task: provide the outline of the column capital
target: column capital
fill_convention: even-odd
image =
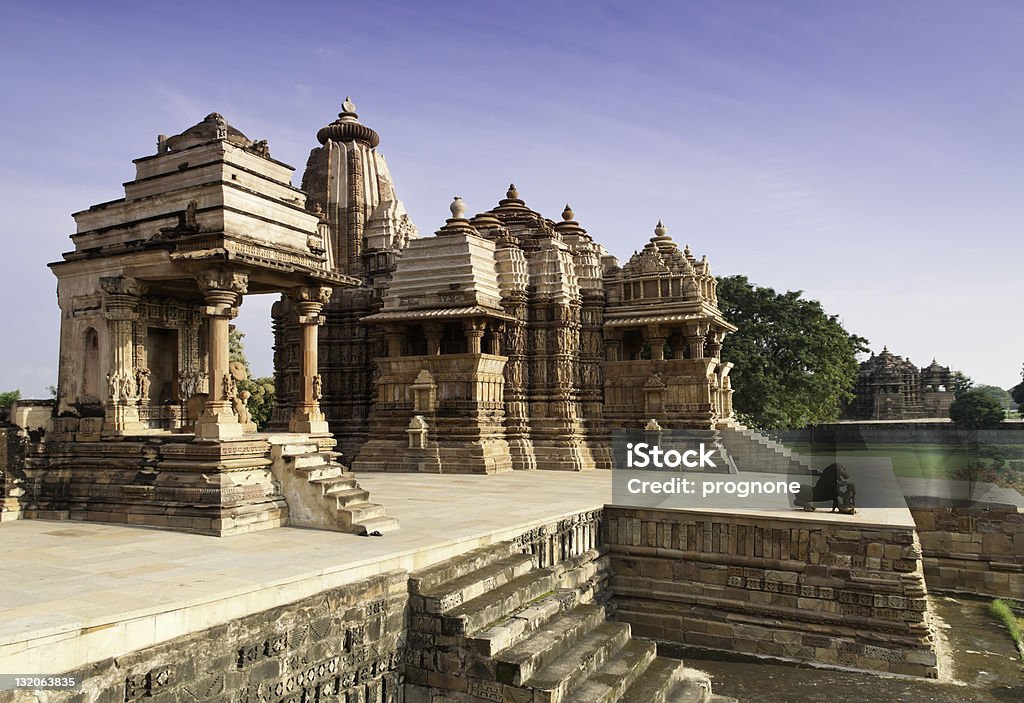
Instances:
[[[195,275],[198,286],[205,294],[221,292],[230,292],[241,296],[248,292],[248,273],[222,268],[212,268],[201,271]]]
[[[323,307],[330,301],[333,291],[332,287],[322,286],[301,286],[287,290],[287,295],[295,302],[298,314],[298,323],[303,324],[323,324],[324,320],[321,314]]]

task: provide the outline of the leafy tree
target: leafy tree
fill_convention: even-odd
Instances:
[[[1005,412],[1013,409],[1014,403],[1010,393],[1006,390],[993,385],[979,384],[973,388],[991,397],[998,402]]]
[[[954,371],[951,375],[951,389],[954,395],[954,398],[958,398],[973,387],[973,381],[961,371]]]
[[[1005,414],[1003,409],[999,402],[983,391],[978,389],[972,389],[964,392],[951,403],[950,410],[950,418],[958,425],[969,430],[989,429],[996,427],[1004,420]]]
[[[1013,399],[1019,406],[1024,406],[1024,384],[1024,380],[1023,381],[1009,390]],[[1024,379],[1024,368],[1022,366],[1021,378]],[[1024,407],[1020,409],[1023,415],[1024,413]]]
[[[21,396],[20,390],[11,390],[13,391],[0,392],[0,422],[4,422],[7,421],[11,408],[15,401],[19,400]]]
[[[242,363],[246,372],[246,380],[236,382],[238,392],[247,391],[250,395],[245,403],[254,422],[261,431],[265,428],[270,419],[273,407],[275,394],[274,378],[270,377],[252,378],[248,361],[245,354],[243,340],[245,334],[233,326],[229,329],[229,357],[231,361]]]
[[[722,358],[736,365],[731,373],[734,408],[742,419],[762,429],[793,428],[838,419],[842,403],[853,397],[852,390],[858,368],[857,353],[866,351],[867,339],[846,332],[836,316],[827,314],[819,302],[802,298],[802,291],[779,292],[752,284],[744,275],[718,278],[719,306],[726,318],[740,329],[727,337],[722,348]]]

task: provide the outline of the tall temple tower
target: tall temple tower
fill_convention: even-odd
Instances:
[[[359,121],[355,106],[347,96],[337,119],[316,132],[320,146],[312,149],[300,184],[307,197],[306,209],[319,216],[326,231],[325,242],[330,270],[360,279],[362,286],[338,292],[325,308],[321,344],[322,406],[343,452],[351,458],[367,437],[367,410],[373,399],[374,357],[379,356],[384,342],[379,330],[370,330],[360,319],[378,311],[397,259],[410,240],[419,235],[397,194],[384,156],[376,149],[381,142],[378,133]],[[280,426],[290,414],[296,391],[297,324],[292,303],[284,299],[274,306],[275,352],[275,384],[278,390],[273,424]]]

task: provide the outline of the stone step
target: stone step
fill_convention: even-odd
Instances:
[[[472,635],[497,623],[525,605],[551,593],[555,589],[557,578],[552,569],[543,569],[529,573],[457,607],[447,611],[442,620],[442,633],[448,635]]]
[[[321,462],[320,464],[295,467],[295,471],[299,474],[305,476],[307,480],[313,482],[328,479],[339,479],[343,478],[343,470],[339,465],[333,464],[329,464]]]
[[[560,613],[573,607],[579,602],[581,594],[571,589],[560,589],[552,595],[544,597],[514,612],[506,619],[465,639],[467,646],[483,656],[491,656],[514,645],[545,624]]]
[[[385,512],[384,506],[379,504],[368,502],[350,504],[341,509],[348,514],[349,518],[353,524],[359,523],[363,523],[367,520],[384,516]]]
[[[504,542],[498,544],[479,547],[454,558],[411,574],[409,580],[410,592],[416,594],[436,588],[447,582],[476,571],[492,563],[518,551],[510,542]]]
[[[714,694],[712,694],[704,700],[704,703],[739,703],[738,699],[734,697]],[[689,703],[689,699],[674,699],[669,703]]]
[[[285,460],[291,464],[293,468],[298,469],[317,466],[330,463],[329,457],[326,457],[314,447],[311,451],[300,454],[293,454],[285,455]]]
[[[618,654],[630,639],[630,628],[628,624],[616,622],[605,622],[578,641],[578,643],[557,660],[538,672],[524,683],[534,690],[534,703],[560,703],[594,672],[601,668],[610,659]]]
[[[344,508],[353,503],[368,502],[369,496],[369,492],[363,489],[353,486],[346,481],[346,483],[333,484],[324,491],[325,495],[335,499],[338,508]]]
[[[649,641],[632,639],[627,642],[619,653],[586,679],[580,686],[567,697],[563,699],[564,703],[616,703],[627,690],[640,680],[647,678],[647,672],[652,662],[656,660],[656,645]]]
[[[683,673],[686,668],[682,661],[658,656],[650,665],[642,677],[632,684],[620,699],[618,703],[669,703],[673,700],[670,696],[678,687],[683,678]],[[697,698],[692,703],[701,703]]]
[[[425,612],[437,614],[443,613],[452,608],[472,600],[530,572],[536,566],[533,557],[528,554],[513,554],[470,573],[421,593]]]
[[[377,536],[399,529],[399,520],[393,517],[381,516],[353,522],[351,531],[363,536]]]
[[[515,645],[495,655],[495,677],[500,682],[520,687],[536,673],[554,662],[583,638],[605,622],[605,612],[603,606],[585,605],[559,614]]]

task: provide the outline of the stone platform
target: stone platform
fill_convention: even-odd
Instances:
[[[611,477],[608,473],[515,472],[496,476],[392,474],[361,475],[360,481],[402,521],[403,529],[379,538],[296,528],[283,528],[219,538],[126,526],[24,519],[0,527],[4,547],[0,554],[0,571],[5,575],[0,590],[0,672],[60,673],[181,637],[396,570],[415,571],[457,556],[475,548],[519,537],[539,527],[590,511],[598,511],[611,501]],[[785,510],[757,513],[766,520],[787,519],[810,525],[913,529],[909,510],[865,508],[856,517]]]

